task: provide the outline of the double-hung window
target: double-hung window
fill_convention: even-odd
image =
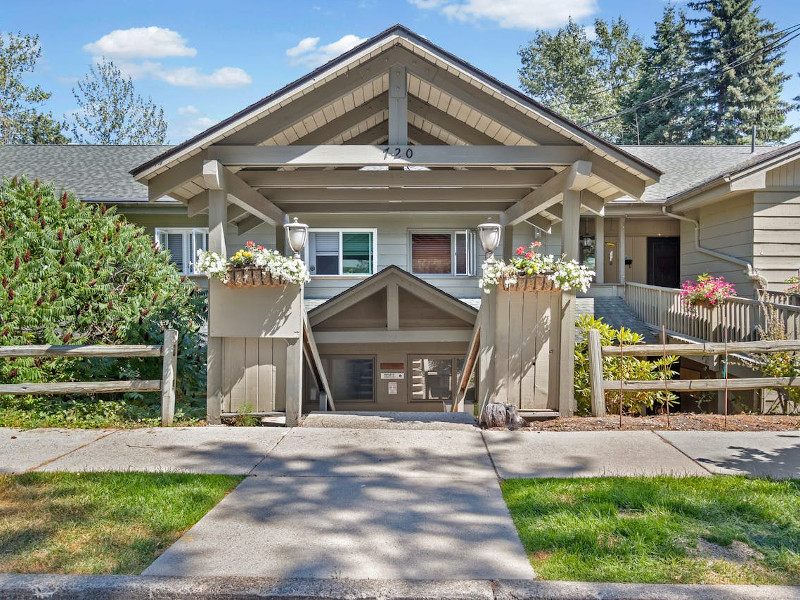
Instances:
[[[460,231],[427,231],[411,232],[411,270],[413,274],[434,275],[471,276],[476,274],[475,263],[475,236],[473,230],[462,230]]]
[[[306,262],[312,276],[328,275],[333,276],[362,275],[372,275],[375,271],[376,239],[376,231],[372,229],[349,229],[345,230],[327,229],[310,229],[306,251]]]
[[[208,231],[204,228],[156,228],[155,233],[155,238],[161,250],[169,252],[171,262],[181,274],[196,274],[195,266],[198,250],[208,250]]]

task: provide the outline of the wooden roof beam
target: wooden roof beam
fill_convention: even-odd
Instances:
[[[209,190],[204,191],[188,200],[187,205],[187,216],[190,218],[208,213],[209,207]],[[243,216],[251,214],[241,207],[234,204],[227,207],[227,218],[229,222],[235,222]]]
[[[566,190],[581,190],[590,184],[592,169],[592,163],[584,160],[578,160],[571,167],[560,172],[539,188],[529,194],[505,211],[503,216],[506,224],[512,226],[522,222],[528,218],[559,203]]]
[[[502,144],[498,140],[471,127],[459,119],[424,102],[412,95],[408,96],[408,111],[435,125],[466,142],[473,145],[498,145]]]
[[[483,170],[456,171],[452,170],[409,170],[399,171],[377,170],[345,170],[329,171],[307,170],[285,171],[239,171],[238,176],[251,186],[271,188],[296,188],[375,187],[423,187],[486,188],[505,187],[532,188],[544,184],[554,175],[550,169],[532,170],[489,171]]]
[[[347,202],[387,202],[428,201],[462,203],[491,201],[498,202],[515,202],[526,193],[522,188],[489,188],[485,189],[475,188],[387,188],[381,187],[356,189],[340,188],[329,189],[313,188],[308,189],[288,188],[270,188],[265,191],[273,202],[285,204],[293,202],[324,201],[331,203],[340,201]]]
[[[316,129],[295,141],[290,145],[314,145],[326,143],[370,118],[383,112],[388,109],[388,99],[386,93],[346,112],[341,116]]]
[[[553,221],[552,221],[541,215],[532,215],[525,220],[526,222],[534,227],[539,229],[545,233],[550,234],[552,230]]]
[[[346,142],[345,145],[373,145],[378,143],[388,137],[388,124],[385,119],[374,126],[356,135]]]
[[[580,203],[582,207],[596,215],[602,216],[604,213],[605,202],[603,198],[585,189],[581,191],[580,198]]]
[[[525,167],[568,166],[577,161],[584,161],[587,155],[586,149],[579,145],[549,146],[396,146],[391,148],[376,146],[346,145],[290,146],[274,146],[224,145],[208,148],[209,158],[231,167],[356,167],[371,165],[390,166],[409,165],[447,167]]]
[[[415,144],[422,145],[428,145],[432,146],[445,144],[446,142],[440,138],[409,124],[407,130],[409,139]]]
[[[230,202],[242,208],[251,214],[273,225],[283,225],[286,220],[286,214],[273,203],[251,187],[232,172],[217,161],[209,160],[203,163],[203,178],[208,189],[225,190]]]
[[[174,190],[201,175],[205,156],[201,153],[186,160],[166,171],[153,177],[147,182],[148,188],[148,201],[153,202],[165,196],[169,196]]]

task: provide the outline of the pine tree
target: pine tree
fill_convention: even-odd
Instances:
[[[544,30],[537,31],[529,44],[519,50],[522,63],[519,73],[521,87],[533,97],[562,115],[584,126],[622,109],[629,88],[637,78],[643,50],[640,38],[632,34],[627,23],[621,18],[609,22],[597,19],[594,24],[595,35],[591,40],[585,29],[572,20],[554,33]],[[621,119],[616,118],[589,125],[590,129],[614,142],[622,139],[625,125]]]
[[[786,123],[786,114],[797,106],[779,99],[784,84],[790,78],[779,69],[784,63],[785,46],[778,43],[774,23],[758,17],[759,9],[753,6],[753,0],[698,0],[689,4],[690,8],[701,13],[693,22],[698,26],[692,44],[693,59],[697,65],[698,89],[701,101],[695,114],[694,136],[701,141],[719,144],[737,144],[749,140],[752,127],[756,126],[757,140],[764,142],[781,142],[792,134],[793,128]]]
[[[677,12],[671,4],[665,8],[661,21],[657,22],[651,45],[646,49],[639,79],[630,94],[627,104],[633,106],[647,103],[625,117],[629,130],[634,131],[634,138],[625,141],[644,144],[685,144],[694,141],[691,136],[691,113],[696,97],[692,89],[677,93],[673,93],[689,82],[692,76],[693,64],[690,55],[691,34],[688,29],[686,15],[682,12]],[[670,94],[674,94],[654,102],[647,102]]]

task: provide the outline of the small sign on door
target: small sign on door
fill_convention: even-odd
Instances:
[[[388,394],[391,395],[397,395],[398,391],[398,385],[396,381],[389,381],[388,384]]]
[[[381,372],[381,380],[400,380],[404,379],[404,373],[400,372]]]

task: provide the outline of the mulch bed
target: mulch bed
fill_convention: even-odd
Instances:
[[[800,416],[737,414],[728,416],[726,428],[723,415],[710,414],[675,413],[670,416],[670,424],[668,428],[666,415],[639,416],[623,416],[621,430],[667,430],[690,431],[779,431],[800,429]],[[619,415],[603,417],[582,417],[560,418],[547,421],[532,422],[519,431],[588,431],[619,430]]]

